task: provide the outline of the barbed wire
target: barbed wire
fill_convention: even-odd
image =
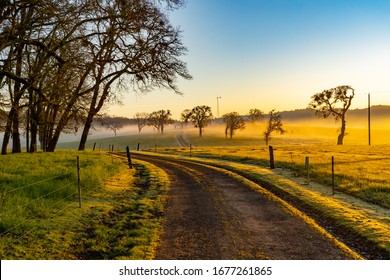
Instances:
[[[36,230],[39,226],[40,225],[37,225],[26,231],[22,234],[17,237],[13,237],[12,240],[3,248],[8,248],[12,245],[14,244],[27,235]],[[72,205],[75,203],[73,202],[70,203],[55,213],[49,218],[46,221],[46,223],[50,220],[57,216],[61,213],[65,211],[67,209]],[[65,198],[64,199],[64,200],[71,196],[76,194],[77,192],[74,193]],[[2,238],[6,236],[4,235],[0,235]],[[43,225],[41,224],[40,224],[41,226]]]
[[[28,205],[32,204],[45,197],[49,196],[49,195],[59,191],[68,187],[69,186],[77,183],[77,181],[73,181],[73,182],[67,184],[57,189],[45,194],[34,199],[23,205],[18,205],[18,209],[23,209],[27,207]],[[7,212],[0,212],[0,215],[3,216],[8,214],[14,211],[14,209],[11,210]],[[4,200],[4,197],[3,198]]]
[[[77,191],[75,191],[62,199],[58,201],[57,201],[53,204],[48,207],[46,207],[39,211],[38,213],[42,213],[50,209],[69,198],[70,197],[77,194]],[[33,220],[33,218],[29,217],[24,219],[16,225],[11,228],[10,228],[6,231],[0,234],[1,237],[3,237],[21,225],[30,220]]]
[[[29,187],[45,182],[59,178],[71,175],[74,173],[68,173],[66,174],[58,175],[48,178],[32,183],[22,186],[15,188],[14,189],[2,192],[4,194],[6,194],[14,192]]]

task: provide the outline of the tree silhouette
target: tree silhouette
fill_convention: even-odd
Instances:
[[[227,137],[228,133],[230,137],[231,140],[233,136],[235,131],[235,130],[240,129],[242,129],[241,130],[245,128],[245,123],[243,118],[236,112],[233,112],[225,114],[222,117],[226,125],[225,128],[225,136]]]
[[[205,127],[210,123],[213,117],[210,106],[201,105],[203,106],[198,106],[193,108],[191,111],[191,116],[190,118],[196,128],[199,128],[199,135],[201,138],[203,133],[204,127]]]
[[[150,114],[148,120],[148,125],[155,126],[153,127],[157,128],[158,132],[164,133],[164,126],[168,124],[171,124],[175,121],[171,118],[171,114],[170,110],[164,111],[166,110],[158,110],[160,111],[155,111]]]
[[[282,134],[283,134],[287,131],[286,130],[282,128],[282,118],[281,114],[274,109],[269,112],[269,118],[267,124],[266,130],[264,132],[265,142],[268,147],[269,142],[271,139],[271,137],[270,136],[272,132],[276,132]]]
[[[146,126],[148,122],[149,114],[144,112],[139,112],[135,114],[136,121],[137,121],[138,132],[140,133],[142,129],[142,128]]]
[[[190,109],[185,109],[181,114],[181,121],[185,126],[186,127],[188,122],[189,122],[191,118],[192,112]]]
[[[344,85],[322,91],[324,92],[314,94],[311,98],[308,108],[316,110],[316,115],[323,118],[327,118],[331,116],[335,117],[336,121],[341,120],[341,126],[340,133],[338,137],[337,145],[343,145],[343,140],[345,135],[346,127],[346,114],[351,105],[351,102],[354,96],[354,89],[350,86]]]

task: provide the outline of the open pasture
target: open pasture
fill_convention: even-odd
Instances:
[[[306,157],[310,158],[309,177],[312,181],[331,186],[332,182],[332,155],[335,161],[335,183],[336,191],[341,191],[390,209],[390,144],[386,144],[390,136],[390,130],[380,129],[373,129],[372,134],[374,143],[382,143],[369,146],[365,142],[368,138],[362,138],[366,130],[358,128],[350,128],[350,135],[346,137],[346,144],[342,146],[335,145],[337,129],[330,127],[285,126],[290,133],[283,135],[275,135],[270,144],[274,147],[275,164],[277,168],[285,168],[293,171],[294,176],[308,176],[305,164]],[[258,131],[262,131],[260,127],[251,127],[251,129],[240,132],[232,139],[226,139],[219,129],[217,127],[205,131],[204,137],[198,137],[196,130],[190,129],[184,133],[186,139],[191,145],[191,156],[213,158],[265,166],[269,166],[269,150]],[[172,147],[166,146],[157,148],[156,152],[179,154],[185,156],[190,156],[190,147]],[[150,147],[148,151],[154,151],[156,147]]]
[[[332,172],[331,159],[334,155],[335,163],[335,183],[336,191],[341,191],[385,207],[390,208],[390,145],[390,129],[374,126],[371,132],[371,146],[368,145],[368,132],[366,127],[357,124],[347,130],[348,134],[345,138],[345,146],[336,146],[337,132],[337,123],[330,126],[317,126],[300,123],[286,123],[285,127],[288,132],[284,135],[273,134],[270,143],[274,148],[276,167],[290,169],[297,176],[308,176],[305,167],[305,158],[309,156],[310,166],[310,180],[323,184],[331,186],[332,182]],[[179,129],[172,126],[166,129],[164,134],[156,133],[143,133],[87,141],[87,148],[91,150],[95,143],[98,150],[107,150],[114,145],[114,149],[123,151],[128,144],[131,150],[137,150],[138,142],[140,150],[154,151],[162,153],[170,153],[186,156],[190,155],[190,147],[181,147],[176,139],[177,135],[181,134],[187,142],[191,144],[191,152],[192,156],[215,158],[265,166],[269,166],[269,151],[264,142],[262,133],[264,126],[259,124],[247,125],[245,130],[236,132],[232,139],[225,138],[223,125],[213,123],[204,130],[203,138],[198,136],[198,130],[194,128]],[[61,148],[76,148],[78,143],[63,143]]]
[[[166,174],[144,163],[134,163],[134,169],[128,169],[125,158],[118,158],[102,152],[78,152],[69,150],[52,153],[14,154],[0,157],[0,259],[130,259],[152,259],[161,224],[161,213],[163,206],[167,184]],[[78,183],[76,156],[80,157],[80,170],[82,207],[79,207],[78,192]],[[128,224],[129,219],[133,220],[131,229],[125,228]]]

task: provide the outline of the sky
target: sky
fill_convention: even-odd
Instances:
[[[390,1],[368,0],[232,0],[187,0],[186,6],[169,13],[169,17],[172,24],[182,29],[182,40],[189,52],[180,59],[186,62],[193,80],[178,79],[178,86],[185,95],[181,96],[169,91],[158,89],[145,95],[138,95],[131,92],[125,93],[122,100],[123,106],[111,106],[110,114],[121,116],[132,117],[138,112],[150,112],[163,109],[171,111],[174,118],[179,119],[182,111],[200,105],[210,106],[215,117],[235,111],[243,115],[248,113],[250,109],[257,108],[266,113],[273,109],[280,111],[306,108],[313,94],[341,85],[351,85],[356,91],[351,108],[367,108],[368,93],[370,92],[372,105],[390,105]]]

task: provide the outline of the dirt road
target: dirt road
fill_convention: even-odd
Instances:
[[[245,187],[243,183],[221,172],[200,164],[177,160],[134,154],[134,158],[150,162],[166,171],[172,182],[166,213],[166,219],[160,245],[157,250],[156,259],[303,259],[348,259],[347,255],[330,241],[299,219],[286,212],[280,205]]]

